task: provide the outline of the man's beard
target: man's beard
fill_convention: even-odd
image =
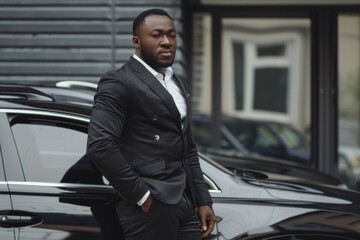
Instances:
[[[159,62],[156,58],[144,51],[142,51],[141,57],[142,55],[142,60],[146,63],[151,67],[156,70],[160,68],[166,68],[172,66],[172,65],[174,61],[174,57],[172,58],[170,62]],[[142,49],[144,49],[143,47]]]

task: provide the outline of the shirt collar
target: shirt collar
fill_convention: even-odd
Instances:
[[[163,79],[166,81],[167,80],[171,78],[172,78],[173,74],[173,69],[171,67],[167,67],[164,72],[165,74],[165,79],[163,77],[163,75],[155,70],[146,63],[139,57],[135,54],[133,54],[133,57],[138,61],[153,75],[157,78],[159,79]]]

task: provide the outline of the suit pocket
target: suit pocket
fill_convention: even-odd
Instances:
[[[132,168],[139,176],[145,177],[149,177],[158,175],[163,173],[165,168],[165,161],[163,160],[156,160],[154,161],[144,162]]]

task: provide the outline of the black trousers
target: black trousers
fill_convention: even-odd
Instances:
[[[160,202],[153,198],[153,201],[148,213],[144,213],[139,206],[129,205],[124,201],[120,201],[117,210],[118,215],[124,231],[125,240],[201,240],[199,223],[197,214],[189,198],[184,194],[179,203],[175,205],[168,205]]]

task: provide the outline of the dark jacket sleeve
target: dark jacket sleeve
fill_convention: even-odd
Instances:
[[[186,161],[190,171],[191,183],[193,185],[193,189],[192,193],[195,197],[195,199],[197,206],[210,205],[212,204],[212,199],[209,193],[209,189],[204,179],[202,170],[199,162],[199,158],[196,146],[193,139],[191,125],[190,123],[187,132],[187,141],[188,145],[187,149],[188,151],[186,157]],[[188,87],[187,83],[183,78],[179,78],[184,88],[186,93],[188,93]],[[187,113],[191,123],[191,111],[189,103]],[[190,94],[185,97],[189,98]],[[188,103],[190,100],[188,99]]]
[[[192,183],[193,185],[195,198],[197,206],[210,205],[212,204],[212,199],[209,193],[209,189],[204,179],[202,170],[201,169],[198,156],[197,149],[192,137],[191,126],[190,127],[188,135],[188,145],[189,143],[187,158],[187,163],[189,167],[192,179]]]
[[[136,204],[144,195],[148,191],[148,187],[131,168],[127,161],[124,157],[119,146],[119,141],[127,116],[129,103],[131,96],[131,90],[129,87],[128,81],[122,73],[116,71],[112,71],[107,73],[101,78],[96,95],[88,131],[87,156],[97,167],[114,188],[124,198],[130,203]]]

